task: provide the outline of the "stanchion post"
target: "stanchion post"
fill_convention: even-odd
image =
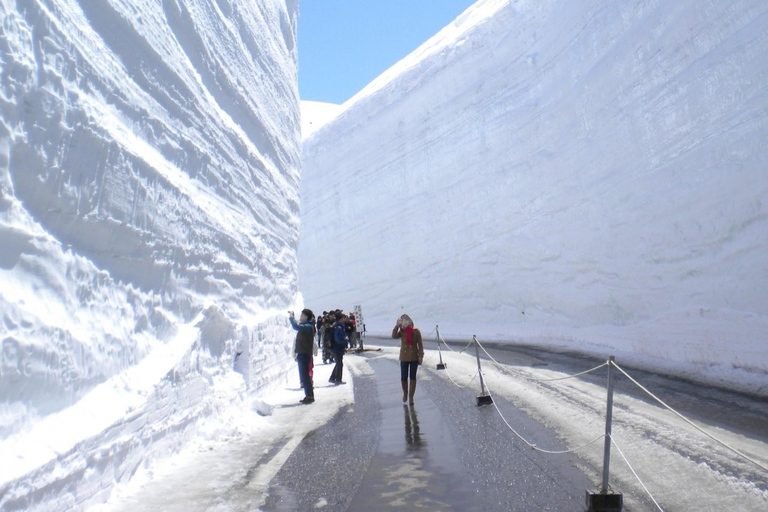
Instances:
[[[613,371],[615,357],[610,355],[608,363],[607,398],[604,450],[603,472],[600,492],[596,493],[587,491],[586,496],[587,512],[621,512],[623,505],[623,495],[609,490],[610,451],[611,447],[612,419],[613,397],[614,392]]]
[[[613,393],[613,368],[614,356],[610,356],[608,365],[607,394],[606,422],[605,427],[604,453],[603,470],[601,489],[601,493],[606,494],[608,491],[611,441],[612,423]]]
[[[443,362],[442,358],[441,347],[440,348],[441,342],[441,338],[439,328],[440,327],[436,325],[437,338],[437,342],[439,355],[439,362],[437,365],[437,370],[445,370],[447,365]]]
[[[481,386],[481,394],[477,398],[477,405],[479,406],[492,404],[493,402],[492,398],[487,392],[485,386],[481,368],[481,364],[479,354],[479,343],[475,335],[473,335],[473,339],[475,346],[478,369],[478,373]]]

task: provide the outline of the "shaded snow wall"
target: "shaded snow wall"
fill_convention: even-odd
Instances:
[[[768,393],[768,151],[768,4],[760,1],[638,0],[611,3],[595,0],[485,1],[478,2],[430,42],[387,72],[344,105],[345,112],[304,142],[301,242],[299,252],[301,290],[308,305],[317,309],[362,303],[369,329],[387,332],[401,311],[408,311],[427,334],[438,323],[444,336],[512,340],[584,351],[752,391]]]
[[[152,443],[166,443],[168,451],[181,444],[198,420],[223,407],[214,397],[215,380],[237,370],[245,391],[258,391],[288,366],[292,333],[282,315],[297,299],[298,196],[300,137],[296,44],[297,0],[169,0],[0,0],[0,344],[0,452],[4,461],[0,473],[0,507],[30,507],[69,497],[71,507],[103,499],[113,481],[126,478],[152,454]],[[113,388],[134,395],[127,410],[111,410],[92,420],[108,430],[83,433],[81,438],[49,439],[46,428],[79,428],[66,420],[68,409],[99,413],[83,405]],[[29,453],[9,465],[4,457],[26,442],[52,457]]]

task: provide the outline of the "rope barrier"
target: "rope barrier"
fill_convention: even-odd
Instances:
[[[461,388],[468,388],[469,386],[479,374],[479,369],[475,374],[466,386],[459,384],[454,380],[450,374],[447,365],[444,370],[449,379],[456,387]],[[442,337],[438,331],[436,338],[438,345],[442,342],[450,351],[459,354],[465,350],[471,345],[472,341],[463,349],[458,353],[449,347]],[[437,326],[434,330],[437,331]]]
[[[432,351],[429,356],[425,357],[421,364],[425,366],[427,362],[431,361],[435,356],[435,352],[433,351]],[[428,337],[437,332],[437,325],[430,333],[425,336]],[[436,340],[439,345],[439,337],[436,336]]]
[[[460,354],[467,350],[471,345],[472,344],[472,340],[470,340],[466,346],[461,350],[458,353]],[[447,347],[447,342],[446,345]]]
[[[576,374],[570,375],[564,377],[550,378],[542,379],[544,378],[536,378],[528,376],[521,372],[507,368],[490,355],[483,345],[478,340],[478,344],[483,351],[491,360],[505,371],[511,371],[521,376],[522,377],[532,381],[543,382],[547,382],[570,379],[593,372],[608,365],[608,361],[588,370],[583,371]]]
[[[583,375],[593,372],[606,366],[608,366],[608,361],[607,361],[593,368],[581,372],[576,374],[570,375],[563,377],[542,379],[534,378],[529,378],[532,380],[542,382],[547,382],[563,380],[574,378]]]
[[[490,390],[486,390],[493,401],[492,403],[497,412],[510,431],[531,448],[537,451],[549,454],[565,454],[577,451],[587,447],[606,437],[602,434],[590,442],[576,448],[558,451],[552,450],[548,450],[540,448],[536,444],[531,443],[518,433],[509,423],[503,415],[498,407],[496,399],[491,395]]]
[[[479,370],[475,372],[474,376],[470,380],[467,385],[466,387],[469,388],[476,378],[480,375],[480,371]]]
[[[470,347],[473,341],[474,340],[470,340],[468,344],[461,350],[457,352],[448,345],[442,337],[440,334],[439,339],[439,341],[443,341],[442,342],[445,346],[447,348],[452,352],[459,354],[463,353],[466,349]]]
[[[609,436],[611,442],[617,449],[624,461],[627,465],[637,480],[659,510],[659,511],[664,512],[662,508],[658,503],[654,497],[640,478],[627,459],[623,452],[619,446],[616,442],[613,436]]]
[[[594,372],[606,366],[613,366],[639,388],[669,411],[709,438],[740,457],[767,472],[768,467],[707,432],[664,402],[636,380],[617,364],[613,360],[609,360],[593,368],[571,375],[546,379],[531,377],[517,370],[510,368],[496,360],[475,337],[464,348],[457,352],[447,344],[436,327],[433,331],[437,331],[436,340],[439,346],[441,342],[452,352],[458,355],[466,351],[475,341],[489,359],[498,366],[503,373],[512,372],[525,379],[537,382],[549,382],[570,379]],[[660,512],[664,511],[632,466],[620,447],[608,430],[591,441],[581,446],[566,450],[549,450],[541,448],[527,440],[511,426],[499,408],[496,400],[491,395],[491,391],[486,390],[496,411],[506,426],[515,436],[532,449],[543,453],[556,455],[572,453],[586,448],[601,440],[605,440],[607,435],[611,443],[617,450],[629,469]],[[467,388],[481,372],[478,361],[478,370],[466,386],[457,383],[446,369],[445,373],[455,386],[461,388]]]
[[[613,361],[612,365],[636,385],[664,407],[673,413],[700,432],[729,450],[735,453],[744,459],[766,471],[768,471],[768,467],[758,462],[731,446],[705,431],[680,413],[675,410],[660,399],[634,379],[617,364]]]
[[[433,352],[431,353],[423,359],[422,364],[424,366],[429,362],[435,357],[435,353]]]
[[[542,453],[553,454],[565,454],[574,452],[585,448],[597,442],[605,437],[603,434],[583,445],[569,450],[547,450],[539,447],[527,440],[522,436],[511,426],[502,413],[499,408],[489,389],[487,389],[488,395],[491,396],[493,406],[509,430],[522,441],[531,448]],[[503,365],[494,359],[485,349],[480,342],[475,338],[463,349],[458,354],[464,351],[471,345],[472,341],[477,341],[478,346],[499,366],[503,368]],[[454,385],[458,387],[468,387],[480,373],[480,368],[466,386],[459,385],[451,376],[446,367],[446,374]],[[580,373],[582,374],[590,372],[607,365],[607,362],[596,368]],[[445,343],[438,334],[438,344],[441,340]],[[553,379],[554,380],[560,380],[563,378]]]
[[[455,386],[461,388],[468,388],[469,384],[471,384],[477,376],[479,372],[476,372],[475,374],[470,381],[467,386],[462,385],[457,383],[451,376],[449,372],[447,366],[445,370],[445,372],[448,377]]]

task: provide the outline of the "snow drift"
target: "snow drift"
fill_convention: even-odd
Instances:
[[[297,0],[234,1],[76,0],[0,1],[0,323],[0,497],[2,510],[80,507],[104,499],[114,481],[124,479],[158,452],[175,449],[202,419],[280,375],[288,362],[290,331],[281,315],[297,298],[298,191],[300,138],[296,46]]]
[[[426,334],[438,323],[445,337],[477,336],[581,351],[754,392],[768,394],[768,155],[764,146],[768,136],[768,5],[761,1],[567,1],[483,0],[343,105],[343,112],[304,142],[301,242],[299,252],[301,290],[308,305],[363,304],[369,330],[387,331],[402,310],[412,314]]]

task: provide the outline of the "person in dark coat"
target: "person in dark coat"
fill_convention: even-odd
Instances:
[[[329,382],[337,385],[345,383],[342,381],[343,365],[343,357],[346,351],[348,340],[348,336],[346,332],[346,327],[347,317],[342,314],[336,323],[333,329],[334,336],[333,341],[332,351],[336,363]]]
[[[333,361],[334,363],[332,351],[334,334],[334,330],[333,330],[335,322],[334,318],[329,315],[325,317],[323,328],[322,346],[323,354],[322,356],[324,365]]]
[[[324,324],[324,316],[318,316],[316,322],[316,328],[317,340],[318,348],[323,348],[321,347],[322,337],[322,327]],[[323,315],[327,315],[327,312],[324,312]]]
[[[289,312],[289,317],[291,325],[297,332],[294,349],[294,351],[299,368],[299,372],[302,386],[304,390],[305,398],[299,402],[305,404],[310,404],[314,402],[314,396],[312,378],[310,372],[311,371],[314,346],[315,325],[313,312],[308,309],[303,309],[298,324],[295,318],[293,310]]]

